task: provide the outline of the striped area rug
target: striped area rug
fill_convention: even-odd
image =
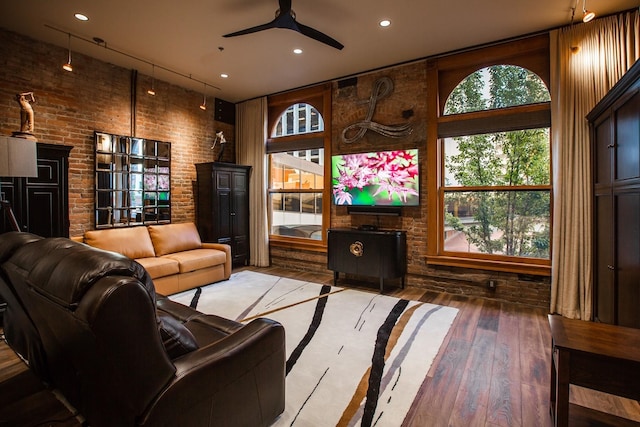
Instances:
[[[354,290],[322,285],[248,271],[233,274],[230,280],[171,296],[173,300],[196,307],[199,311],[245,322],[257,317],[267,317],[281,322],[285,326],[287,353],[286,408],[273,426],[400,426],[457,314],[458,309]]]

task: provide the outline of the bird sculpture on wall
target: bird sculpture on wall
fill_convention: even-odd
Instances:
[[[225,38],[233,37],[257,32],[273,28],[281,28],[293,30],[306,36],[328,45],[342,51],[344,46],[339,42],[331,37],[315,29],[301,23],[296,20],[296,15],[292,8],[292,0],[279,0],[279,8],[275,14],[275,19],[267,23],[224,35]]]

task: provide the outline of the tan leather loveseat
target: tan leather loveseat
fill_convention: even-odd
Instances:
[[[231,253],[229,245],[214,243],[202,243],[195,224],[191,223],[175,223],[170,224],[108,229],[86,231],[84,235],[73,239],[101,249],[119,253],[137,261],[146,269],[152,279],[158,293],[168,295],[229,278],[232,270]]]

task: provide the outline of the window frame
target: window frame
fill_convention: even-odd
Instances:
[[[331,85],[329,83],[275,95],[268,96],[268,105],[266,155],[267,169],[271,174],[270,154],[276,152],[306,150],[312,148],[319,148],[319,142],[324,150],[324,177],[322,193],[322,238],[319,240],[300,237],[291,237],[271,234],[271,202],[268,190],[267,199],[267,204],[269,236],[269,245],[312,251],[325,252],[327,245],[327,232],[330,221],[330,161],[327,165],[327,160],[330,156],[331,148]],[[314,107],[321,115],[324,123],[324,130],[320,132],[312,132],[276,137],[272,137],[280,117],[291,105],[301,103],[308,104]],[[316,190],[309,190],[315,193],[320,192]],[[272,178],[268,176],[269,184]]]
[[[485,110],[456,114],[444,115],[444,106],[454,88],[472,73],[494,65],[513,65],[528,69],[538,75],[550,89],[549,40],[548,33],[471,51],[427,60],[427,88],[438,88],[427,92],[427,168],[436,174],[427,182],[427,201],[428,205],[427,222],[428,232],[426,264],[549,276],[551,272],[551,246],[549,259],[514,257],[505,255],[453,252],[444,250],[444,229],[445,225],[444,200],[445,189],[444,180],[445,160],[444,139],[448,137],[546,127],[551,127],[551,102],[516,106],[493,110]],[[531,186],[531,190],[538,189],[550,190],[550,242],[553,234],[553,187],[551,178],[548,186]],[[550,140],[550,171],[552,171],[552,142]],[[490,190],[504,189],[490,186]]]

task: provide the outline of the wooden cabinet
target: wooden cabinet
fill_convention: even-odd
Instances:
[[[197,225],[202,241],[230,244],[234,264],[247,264],[249,257],[249,186],[251,167],[226,163],[211,162],[207,163],[196,164],[197,178]]]
[[[337,282],[339,272],[365,276],[379,277],[380,289],[382,293],[384,285],[384,279],[391,278],[401,278],[404,288],[404,276],[406,272],[406,232],[394,230],[386,231],[350,229],[341,229],[337,228],[328,230],[328,269],[334,271],[334,283]]]
[[[68,188],[68,161],[69,153],[72,147],[68,146],[37,143],[37,166],[38,176],[30,178],[0,178],[2,191],[5,197],[11,204],[18,223],[22,231],[27,231],[45,237],[69,237]],[[0,233],[11,231],[10,225],[4,216],[0,220]]]
[[[594,272],[594,314],[597,321],[631,327],[640,328],[640,79],[640,60],[627,73],[588,115],[591,131],[593,167],[594,219]]]

